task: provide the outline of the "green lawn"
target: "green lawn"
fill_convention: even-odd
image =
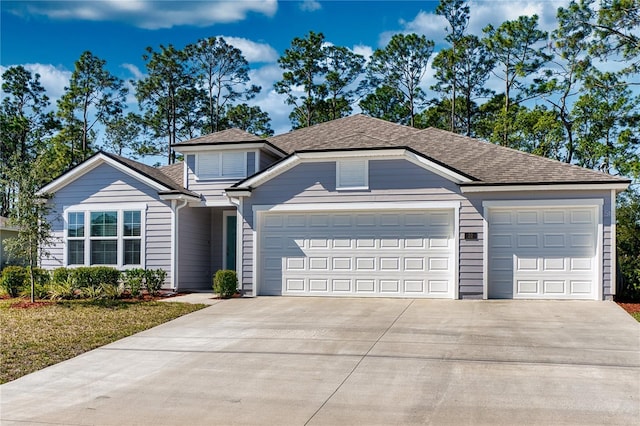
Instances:
[[[78,355],[82,353],[203,308],[206,305],[154,302],[97,301],[86,300],[57,302],[42,306],[25,308],[11,308],[12,304],[23,301],[22,299],[0,300],[0,383],[4,383]]]

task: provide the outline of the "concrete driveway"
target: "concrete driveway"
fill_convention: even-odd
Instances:
[[[1,386],[1,425],[46,424],[85,425],[199,425],[266,424],[270,425],[409,424],[539,424],[543,425],[636,424],[640,418],[640,325],[612,302],[511,301],[446,301],[395,299],[263,298],[222,300],[212,306]]]

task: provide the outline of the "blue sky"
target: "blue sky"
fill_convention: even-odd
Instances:
[[[425,35],[436,42],[436,50],[442,46],[446,21],[433,13],[438,1],[278,1],[274,0],[254,1],[170,1],[113,0],[105,1],[1,1],[0,72],[10,66],[21,64],[41,75],[41,81],[53,102],[61,95],[73,69],[73,65],[83,51],[87,50],[107,61],[107,69],[124,80],[135,80],[145,75],[142,57],[145,47],[172,44],[179,48],[205,37],[220,36],[240,49],[250,62],[252,82],[263,87],[262,93],[252,101],[270,114],[274,130],[278,133],[290,130],[288,116],[290,109],[272,89],[272,84],[282,76],[276,62],[294,37],[303,37],[311,30],[324,33],[327,42],[347,47],[366,56],[386,44],[393,34],[413,32]],[[524,14],[539,14],[541,28],[550,32],[554,27],[556,9],[569,3],[564,0],[470,0],[471,14],[469,31],[481,36],[481,29],[489,23],[496,25]],[[432,84],[428,73],[424,83],[426,89]],[[136,110],[135,101],[131,95],[130,110]],[[490,81],[496,90],[500,89],[499,81]]]

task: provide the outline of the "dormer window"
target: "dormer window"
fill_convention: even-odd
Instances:
[[[200,179],[242,178],[246,176],[246,168],[247,161],[246,156],[246,152],[225,152],[221,153],[202,153],[197,155],[196,175]]]
[[[350,159],[348,160],[340,160],[336,162],[336,188],[339,190],[349,190],[368,189],[368,160],[358,159]]]

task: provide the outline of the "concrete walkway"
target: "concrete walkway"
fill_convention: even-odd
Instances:
[[[640,417],[640,325],[612,302],[462,301],[262,297],[254,299],[215,300],[210,307],[0,386],[0,424],[5,425],[44,424],[85,425],[306,425],[472,424],[487,425],[635,425]]]

